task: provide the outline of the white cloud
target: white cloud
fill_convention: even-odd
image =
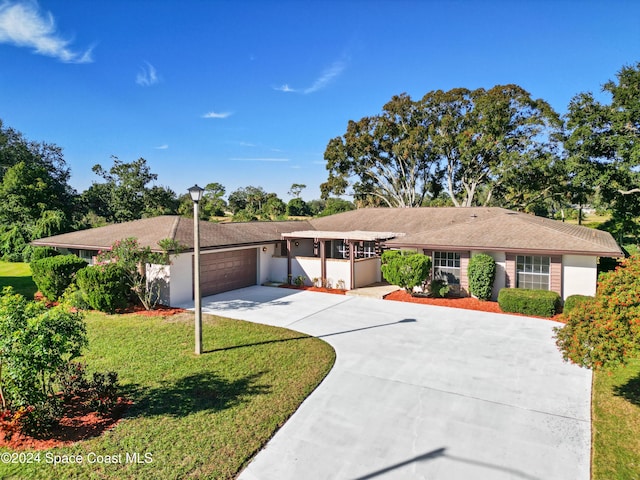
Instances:
[[[160,79],[154,66],[148,62],[145,62],[146,65],[141,68],[136,77],[136,83],[141,86],[151,86],[159,83]]]
[[[231,158],[228,160],[233,161],[255,162],[288,162],[291,160],[287,158]]]
[[[309,87],[302,89],[294,89],[287,84],[277,87],[273,87],[275,90],[287,93],[293,92],[294,93],[310,94],[323,89],[327,86],[344,71],[347,65],[345,60],[338,60],[322,72],[320,76]]]
[[[288,84],[285,84],[278,87],[273,87],[273,89],[278,91],[285,92],[297,92],[297,90],[291,88]]]
[[[156,149],[161,150],[166,150],[170,147],[166,144],[161,145],[154,148]]]
[[[0,4],[0,42],[21,47],[26,47],[34,49],[35,53],[56,58],[65,63],[92,63],[92,48],[82,51],[75,51],[68,48],[71,42],[60,37],[58,33],[53,15],[49,12],[43,14],[39,10],[36,2],[28,1],[13,2],[5,1]]]
[[[216,112],[212,111],[202,115],[202,118],[213,119],[222,119],[227,118],[232,115],[232,112]]]
[[[333,79],[337,77],[343,72],[346,67],[346,63],[341,60],[333,64],[323,72],[319,78],[317,78],[311,86],[303,91],[306,94],[312,93],[322,89],[326,87]]]

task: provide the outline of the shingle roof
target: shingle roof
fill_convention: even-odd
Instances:
[[[408,246],[449,247],[464,249],[519,251],[539,251],[588,254],[602,256],[621,256],[622,252],[612,236],[606,232],[495,207],[475,207],[469,208],[440,207],[436,208],[403,208],[361,209],[309,221],[315,228],[325,230],[378,230],[382,227],[392,231],[405,232],[406,236],[387,241],[386,245],[395,247]]]
[[[33,241],[32,245],[43,245],[68,248],[74,248],[95,250],[108,249],[115,241],[134,236],[141,246],[159,250],[158,241],[167,238],[175,240],[187,250],[193,249],[193,219],[177,216],[160,216],[58,235]],[[200,221],[200,241],[202,249],[210,249],[230,246],[263,243],[280,240],[282,233],[311,228],[310,223],[303,221],[253,222],[241,223],[216,223]]]
[[[308,221],[294,221],[223,223],[200,222],[201,248],[208,249],[273,242],[281,239],[283,233],[308,230],[342,232],[378,232],[382,230],[406,234],[385,242],[388,246],[441,247],[464,249],[568,253],[608,256],[622,256],[621,250],[611,235],[606,232],[498,208],[480,207],[466,208],[440,207],[436,208],[375,208],[355,210]],[[193,219],[176,216],[161,216],[64,234],[33,241],[31,244],[95,250],[108,249],[115,241],[129,237],[136,237],[141,245],[158,250],[158,241],[165,238],[174,239],[187,250],[193,249]]]

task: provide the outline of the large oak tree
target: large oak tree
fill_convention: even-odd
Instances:
[[[445,92],[440,90],[427,93],[420,101],[414,101],[406,94],[395,96],[383,108],[382,114],[349,122],[345,135],[331,139],[324,154],[330,177],[321,187],[324,199],[331,194],[345,194],[350,187],[356,199],[377,198],[391,207],[416,207],[424,204],[429,197],[436,197],[443,189],[455,206],[488,205],[498,194],[501,201],[509,201],[518,206],[536,200],[530,195],[534,190],[543,191],[550,185],[532,184],[516,174],[538,178],[537,173],[553,165],[557,158],[554,150],[561,125],[559,117],[546,102],[532,98],[528,92],[515,85],[504,85],[491,88],[471,90],[459,88]]]
[[[610,95],[610,103],[599,102],[591,92],[580,93],[572,99],[567,116],[567,139],[565,143],[567,154],[567,162],[571,165],[572,175],[571,186],[575,196],[580,199],[595,196],[612,210],[614,223],[618,224],[619,233],[637,231],[635,220],[640,214],[640,62],[633,66],[625,66],[616,74],[616,81],[609,81],[603,85],[603,91]]]

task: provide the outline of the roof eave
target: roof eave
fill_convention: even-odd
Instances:
[[[391,243],[387,242],[384,246],[396,248],[412,248],[433,250],[460,251],[467,251],[471,250],[482,251],[497,251],[509,253],[546,254],[589,255],[587,256],[608,257],[616,258],[619,257],[624,257],[624,253],[620,251],[615,252],[611,251],[593,251],[562,249],[544,249],[503,247],[499,247],[475,245],[462,245],[458,246],[448,245],[408,243],[403,243],[395,242]]]

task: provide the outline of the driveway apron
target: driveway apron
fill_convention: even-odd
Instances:
[[[559,324],[541,319],[267,287],[251,287],[203,299],[204,312],[287,328],[322,338],[334,347],[337,355],[335,366],[326,378],[240,475],[240,480],[393,479],[467,479],[588,480],[590,475],[590,412],[591,372],[563,362],[555,345],[552,328]]]

